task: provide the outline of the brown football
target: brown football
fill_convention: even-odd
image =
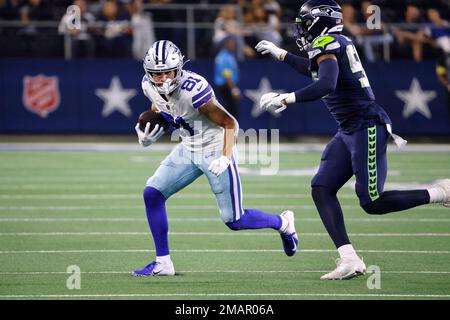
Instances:
[[[150,128],[149,132],[151,132],[154,128],[156,124],[158,124],[163,127],[165,131],[167,131],[169,127],[169,122],[165,120],[163,116],[162,115],[151,110],[148,110],[141,113],[138,119],[140,129],[144,132],[147,122],[150,122]]]

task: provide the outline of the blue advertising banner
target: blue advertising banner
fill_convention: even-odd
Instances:
[[[142,93],[141,84],[143,74],[142,63],[132,60],[75,60],[71,61],[31,59],[5,59],[0,61],[0,133],[99,133],[134,134],[134,126],[140,113],[150,107],[150,103]],[[390,62],[392,63],[366,64],[365,68],[379,104],[385,108],[393,122],[394,132],[405,135],[450,135],[450,118],[446,93],[440,86],[435,75],[433,62],[416,63],[410,62]],[[282,135],[329,135],[336,132],[336,124],[321,101],[293,105],[280,115],[264,112],[258,107],[260,95],[270,91],[287,92],[296,90],[308,84],[310,80],[298,74],[287,65],[268,59],[262,59],[241,63],[239,86],[242,93],[238,118],[241,128],[279,128]],[[184,67],[204,76],[213,85],[214,61],[193,61]]]

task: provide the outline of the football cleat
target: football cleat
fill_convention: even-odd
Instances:
[[[440,180],[437,180],[433,185],[433,187],[438,188],[443,192],[444,196],[443,205],[450,208],[450,179],[444,179]]]
[[[280,231],[280,235],[282,240],[284,250],[287,256],[293,256],[296,252],[298,245],[298,237],[295,229],[294,220],[294,212],[287,210],[279,215],[283,218],[287,219],[288,223],[284,230]]]
[[[174,267],[172,262],[165,264],[155,261],[152,262],[142,269],[133,271],[132,274],[134,276],[148,277],[151,276],[171,276],[175,275],[175,272]]]
[[[358,276],[364,274],[366,270],[366,266],[361,258],[357,257],[355,258],[348,258],[336,259],[336,265],[337,265],[336,269],[324,275],[319,279],[323,280],[344,280],[353,278]]]

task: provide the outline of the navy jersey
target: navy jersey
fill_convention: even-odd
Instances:
[[[332,115],[338,123],[341,130],[347,133],[351,133],[377,124],[391,123],[390,119],[382,107],[375,103],[375,97],[354,45],[348,37],[342,35],[332,34],[327,34],[316,38],[309,46],[307,51],[310,62],[310,69],[313,79],[317,80],[318,69],[317,58],[323,54],[332,54],[336,56],[339,68],[339,74],[335,91],[327,95],[323,99]]]

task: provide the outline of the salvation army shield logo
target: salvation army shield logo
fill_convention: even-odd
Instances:
[[[29,111],[37,114],[43,118],[47,117],[49,113],[55,111],[58,107],[60,103],[60,95],[58,83],[58,78],[55,76],[45,76],[41,74],[36,76],[25,76],[23,80],[23,102],[25,106]]]

